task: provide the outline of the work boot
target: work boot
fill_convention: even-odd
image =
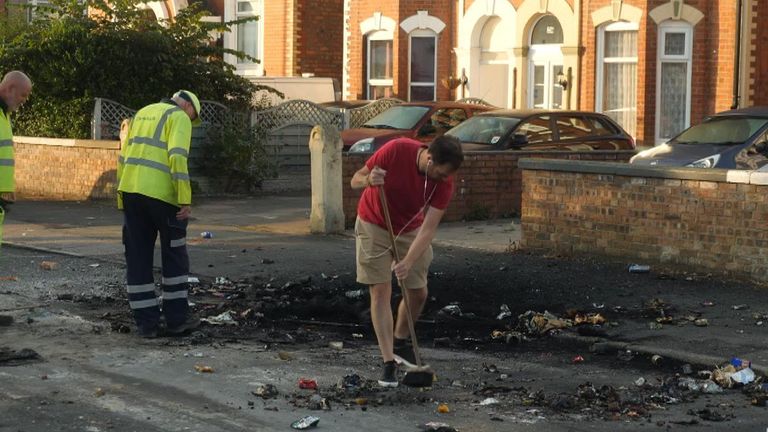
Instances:
[[[140,337],[148,339],[158,338],[158,327],[154,326],[156,327],[138,327],[137,329],[137,333]]]
[[[381,387],[390,388],[394,388],[398,386],[397,373],[397,363],[393,360],[384,363],[382,375],[378,382]]]
[[[394,357],[395,361],[399,364],[407,366],[409,368],[413,368],[417,366],[414,352],[412,344],[407,340],[399,339],[395,339],[394,348],[393,347]]]
[[[170,336],[178,336],[183,335],[197,328],[200,324],[200,320],[197,318],[192,316],[188,316],[186,320],[180,324],[173,326],[168,326],[166,329],[166,334]]]

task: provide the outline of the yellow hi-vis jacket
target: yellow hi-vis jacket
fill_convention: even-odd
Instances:
[[[122,209],[122,199],[121,192],[136,193],[157,199],[176,206],[191,205],[191,188],[187,162],[189,153],[192,127],[190,117],[181,109],[170,101],[149,105],[138,111],[133,119],[119,156],[117,173],[118,187],[118,208]]]
[[[12,130],[9,117],[9,113],[0,108],[0,192],[15,192],[14,161],[14,154]]]

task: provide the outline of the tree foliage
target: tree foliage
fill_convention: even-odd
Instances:
[[[101,97],[112,99],[131,107],[138,108],[170,95],[178,89],[191,89],[202,99],[219,101],[238,111],[249,108],[253,92],[260,88],[234,72],[234,66],[223,61],[224,53],[230,53],[239,58],[247,58],[244,53],[226,49],[211,41],[211,32],[225,32],[241,20],[221,24],[200,21],[207,13],[201,3],[192,3],[172,20],[159,21],[149,16],[137,0],[118,0],[107,3],[101,0],[52,0],[49,7],[36,7],[34,21],[20,30],[0,32],[0,72],[16,69],[27,72],[35,83],[32,96],[15,118],[15,132],[21,135],[78,138],[88,138],[94,98]]]

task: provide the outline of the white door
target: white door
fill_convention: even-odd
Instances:
[[[562,109],[564,98],[562,86],[558,82],[558,75],[563,73],[563,59],[562,52],[559,45],[551,44],[545,45],[532,45],[530,51],[528,93],[528,107],[540,109]]]

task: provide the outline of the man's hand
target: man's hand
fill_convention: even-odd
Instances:
[[[368,175],[368,184],[371,186],[379,186],[384,184],[384,179],[386,175],[386,171],[378,166],[374,166],[374,167]]]
[[[402,260],[397,263],[393,263],[392,269],[394,270],[396,278],[400,281],[405,280],[409,273],[410,268],[412,267],[411,263],[406,260]]]
[[[191,213],[191,206],[187,205],[188,206],[181,206],[179,211],[176,214],[177,221],[178,220],[183,220],[188,219]]]
[[[4,192],[0,193],[0,198],[4,201],[12,203],[16,201],[16,197],[15,192]]]

